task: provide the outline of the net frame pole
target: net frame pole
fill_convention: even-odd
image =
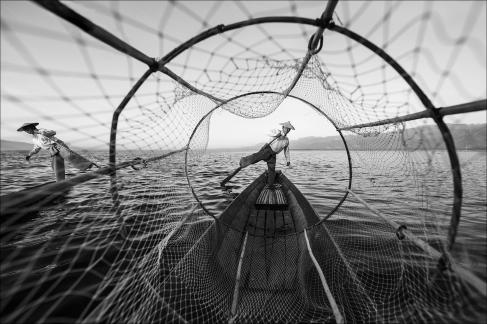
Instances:
[[[127,239],[127,232],[122,215],[122,209],[119,197],[117,181],[117,177],[115,165],[116,165],[116,142],[118,123],[119,116],[125,108],[128,103],[133,97],[138,90],[147,79],[155,70],[151,67],[145,72],[133,86],[121,102],[112,115],[112,119],[110,135],[109,151],[110,185],[109,191],[112,197],[113,206],[115,211],[115,214],[120,224],[120,231],[123,238]]]
[[[427,110],[419,112],[405,115],[398,117],[381,120],[373,122],[367,123],[358,124],[339,128],[341,130],[349,130],[357,128],[361,128],[378,126],[382,125],[391,124],[432,117],[431,111]],[[487,110],[487,99],[482,99],[484,100],[480,100],[462,104],[445,107],[438,108],[438,114],[442,116],[450,115],[480,111]]]
[[[371,127],[379,126],[383,125],[394,124],[408,121],[426,118],[431,117],[431,114],[429,110],[423,110],[423,111],[406,115],[399,117],[391,118],[377,121],[368,123],[357,124],[351,126],[341,127],[340,130],[344,131],[348,131],[353,129]]]
[[[326,279],[321,268],[312,251],[307,234],[307,230],[304,230],[304,236],[309,254],[316,269],[320,278],[322,285],[331,307],[333,311],[335,317],[336,323],[341,324],[345,322],[341,314],[337,304],[334,298],[326,281]]]
[[[111,179],[111,186],[110,191],[111,191],[114,203],[117,205],[118,197],[118,191],[116,187],[116,171],[115,167],[116,163],[116,137],[117,133],[118,121],[120,115],[128,103],[142,85],[153,72],[152,72],[151,68],[145,72],[133,86],[121,102],[114,112],[112,116],[111,130],[110,134],[109,155],[109,165],[111,169],[110,175]]]
[[[231,316],[228,322],[230,324],[231,324],[235,321],[235,317],[237,308],[239,293],[241,278],[241,271],[243,260],[245,253],[246,249],[246,245],[248,237],[248,231],[246,231],[240,254],[238,266],[236,276],[234,291],[233,296],[230,316]]]
[[[435,107],[431,101],[408,73],[404,69],[401,65],[382,49],[370,41],[347,28],[336,25],[331,21],[328,28],[346,36],[361,44],[383,59],[387,63],[398,73],[411,88],[423,104],[426,109],[430,112],[432,118],[435,122],[440,131],[448,153],[453,181],[453,198],[452,215],[450,219],[450,224],[448,232],[447,244],[445,254],[447,256],[446,252],[452,249],[455,239],[461,215],[462,198],[463,194],[462,179],[460,165],[454,141],[450,131],[439,112],[439,109]]]
[[[327,28],[329,24],[332,20],[333,14],[338,3],[338,0],[328,0],[327,5],[319,20],[320,22],[320,26],[313,36],[312,40],[310,43],[310,50],[314,50],[318,47],[319,39],[323,34],[325,29]]]
[[[54,14],[78,27],[88,34],[121,52],[126,54],[139,61],[146,64],[150,67],[158,63],[155,59],[150,57],[137,49],[91,21],[57,0],[30,0]]]
[[[475,112],[478,111],[487,110],[487,99],[483,99],[481,100],[475,101],[467,103],[444,107],[438,109],[438,113],[442,116],[458,114],[463,113]]]
[[[158,71],[159,71],[165,74],[180,84],[184,86],[194,92],[198,94],[206,97],[217,103],[226,101],[224,99],[220,99],[191,85],[191,84],[176,74],[165,66],[159,66]]]
[[[355,198],[374,214],[382,219],[398,232],[400,232],[412,242],[419,247],[431,257],[439,260],[443,255],[443,254],[415,235],[410,231],[393,220],[387,217],[370,205],[354,192],[350,189],[348,189],[351,195]],[[485,282],[470,271],[457,264],[453,260],[449,260],[452,271],[458,274],[463,280],[467,282],[476,290],[485,297],[487,294],[487,286]]]
[[[325,9],[320,18],[316,20],[320,23],[318,30],[312,35],[308,45],[308,50],[294,78],[289,86],[284,93],[285,99],[294,88],[301,77],[312,56],[316,54],[321,48],[318,49],[318,45],[320,40],[323,36],[324,31],[329,25],[333,15],[333,13],[338,2],[338,0],[329,0]]]
[[[176,57],[187,49],[198,43],[218,34],[237,29],[248,26],[265,23],[294,23],[310,25],[319,27],[320,25],[317,20],[303,17],[285,16],[268,16],[264,17],[254,18],[234,23],[227,25],[221,24],[200,33],[176,47],[158,61],[159,66],[163,66],[171,61]]]

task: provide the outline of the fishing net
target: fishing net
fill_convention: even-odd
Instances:
[[[1,2],[1,78],[2,148],[11,144],[5,139],[20,138],[15,130],[26,121],[39,122],[42,128],[52,129],[70,147],[101,167],[81,173],[67,165],[67,181],[24,190],[53,180],[48,154],[43,151],[29,164],[22,162],[29,148],[1,152],[2,225],[1,230],[1,321],[6,323],[39,322],[59,323],[274,322],[485,322],[486,221],[485,123],[486,83],[485,2],[394,1],[325,3],[300,1],[216,2],[101,2]],[[209,150],[212,139],[219,136],[236,142],[247,134],[234,131],[244,124],[251,134],[253,124],[279,114],[286,104],[296,116],[308,116],[295,130],[310,128],[315,120],[335,132],[323,148],[337,150],[335,159],[309,150],[302,168],[286,169],[279,159],[278,166],[319,212],[313,223],[286,233],[245,230],[235,225],[241,212],[221,214],[265,168],[247,168],[235,178],[235,192],[214,194],[221,180],[236,166],[243,152]],[[219,132],[218,117],[231,115],[227,133]],[[287,222],[284,212],[281,219],[253,215],[257,222]]]

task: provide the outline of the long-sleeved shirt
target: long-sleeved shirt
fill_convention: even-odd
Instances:
[[[53,137],[56,133],[55,131],[51,130],[41,129],[37,129],[37,133],[33,134],[33,139],[34,147],[32,151],[31,149],[30,155],[38,153],[41,149],[52,150],[56,143],[54,138]]]
[[[286,162],[290,162],[289,142],[289,139],[285,136],[281,135],[273,141],[270,145],[271,149],[277,154],[283,151],[285,156]]]

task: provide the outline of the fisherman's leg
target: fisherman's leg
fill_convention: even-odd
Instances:
[[[224,187],[226,183],[242,169],[252,164],[254,164],[266,158],[267,156],[266,149],[265,151],[266,146],[265,145],[262,149],[257,152],[248,156],[243,157],[241,158],[239,163],[239,167],[236,169],[219,184],[223,187]]]
[[[52,166],[56,177],[56,181],[61,181],[65,180],[65,168],[64,159],[58,154],[56,154],[52,156]]]
[[[265,146],[261,148],[258,152],[255,153],[241,158],[240,161],[240,168],[244,168],[250,165],[266,159],[267,157],[268,159],[268,149],[266,144]]]
[[[275,153],[268,161],[267,159],[268,171],[268,180],[267,182],[269,186],[272,186],[274,184],[275,176],[276,157]]]

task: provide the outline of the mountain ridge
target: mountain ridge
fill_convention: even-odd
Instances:
[[[458,150],[483,150],[487,149],[487,125],[485,124],[447,124],[450,130]],[[408,145],[405,149],[430,149],[434,148],[439,149],[444,148],[442,136],[435,125],[426,125],[413,128],[406,128],[402,136],[406,141]],[[290,138],[291,143],[290,146],[292,150],[344,150],[343,141],[339,135],[322,137],[311,136],[294,139]],[[371,149],[379,143],[386,140],[397,132],[387,132],[372,136],[365,137],[356,135],[348,135],[344,136],[348,146],[352,149],[359,150],[361,145]],[[24,142],[5,140],[2,139],[0,145],[0,151],[29,151],[33,148],[33,144]],[[262,142],[254,145],[235,148],[210,148],[209,151],[254,151],[260,149],[266,142]],[[74,150],[85,151],[90,151],[90,148],[73,148]],[[392,148],[379,148],[382,149],[394,149]]]
[[[487,125],[485,124],[448,124],[454,140],[457,150],[483,150],[487,149]],[[403,137],[406,140],[407,146],[400,149],[439,149],[444,148],[443,139],[436,125],[425,125],[404,130]],[[292,150],[344,150],[344,145],[340,135],[322,137],[312,136],[294,139],[290,138],[290,146]],[[349,147],[359,151],[361,145],[371,149],[392,136],[390,135],[399,136],[397,131],[393,131],[365,137],[357,135],[345,135],[344,137]],[[259,149],[266,143],[262,142],[254,145],[236,148],[214,148],[209,150],[247,151]],[[382,147],[380,150],[391,150],[395,148],[386,148]]]

